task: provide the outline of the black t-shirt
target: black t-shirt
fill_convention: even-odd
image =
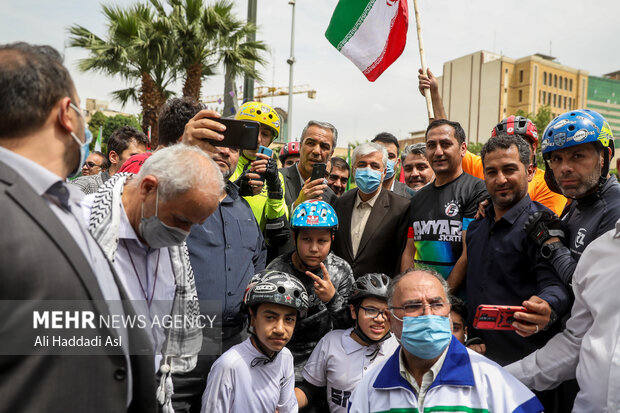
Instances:
[[[432,268],[447,278],[463,250],[461,234],[473,220],[480,202],[487,197],[485,182],[466,173],[462,173],[459,177],[448,183],[438,187],[431,183],[420,189],[412,199],[411,214],[408,233],[408,237],[414,240],[416,250],[414,259],[416,264],[422,264]]]

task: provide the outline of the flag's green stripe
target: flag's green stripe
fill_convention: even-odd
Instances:
[[[480,408],[474,408],[463,406],[436,406],[432,407],[424,408],[424,412],[453,412],[474,413],[489,413],[488,409]]]
[[[394,408],[389,410],[377,412],[375,413],[419,413],[419,410],[416,408]]]
[[[463,406],[436,406],[432,407],[425,407],[424,412],[452,412],[475,413],[489,413],[488,409],[480,408],[474,408]],[[393,409],[382,411],[376,413],[419,413],[419,410],[416,408],[393,408]]]
[[[376,0],[340,0],[335,10],[325,35],[331,44],[339,50],[343,47],[359,28],[372,8]]]

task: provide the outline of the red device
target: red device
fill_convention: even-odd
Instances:
[[[473,323],[473,326],[478,329],[497,330],[516,330],[512,325],[514,318],[514,312],[521,312],[530,313],[532,312],[522,306],[487,305],[483,304],[478,306]]]

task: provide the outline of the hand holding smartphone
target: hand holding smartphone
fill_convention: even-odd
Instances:
[[[326,164],[324,163],[315,163],[314,165],[313,163],[313,168],[310,181],[313,181],[317,179],[325,179],[326,175]]]
[[[473,323],[473,326],[478,329],[497,330],[517,330],[511,325],[515,321],[514,316],[515,312],[533,313],[524,307],[519,306],[487,305],[483,304],[478,306]],[[524,323],[524,320],[519,322]]]
[[[241,149],[256,149],[258,141],[259,131],[259,123],[254,121],[230,119],[226,118],[207,118],[218,122],[226,126],[226,130],[222,134],[224,135],[224,139],[219,141],[213,140],[208,140],[208,142],[214,146],[220,146]]]

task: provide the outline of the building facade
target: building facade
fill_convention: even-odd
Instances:
[[[505,117],[513,115],[519,110],[529,113],[536,113],[541,105],[549,105],[554,117],[571,109],[587,107],[588,72],[562,65],[554,61],[554,57],[538,54],[516,59],[485,51],[479,51],[447,62],[443,66],[443,76],[438,78],[440,91],[447,115],[450,119],[460,122],[465,130],[469,142],[482,143],[487,141],[495,124]]]

